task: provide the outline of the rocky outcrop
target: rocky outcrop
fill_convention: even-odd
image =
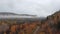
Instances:
[[[60,11],[55,12],[54,14],[47,16],[46,21],[45,21],[43,25],[42,23],[42,30],[45,31],[46,34],[59,34],[60,32]]]

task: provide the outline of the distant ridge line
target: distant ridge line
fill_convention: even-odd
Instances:
[[[36,15],[24,14],[18,14],[10,12],[0,12],[0,15],[15,15],[26,16],[36,16]]]

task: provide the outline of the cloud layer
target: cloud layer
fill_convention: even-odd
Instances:
[[[60,0],[0,0],[0,12],[12,12],[22,14],[20,13],[29,14],[33,14],[37,15],[41,17],[41,16],[45,16],[45,17],[51,14],[60,9]]]

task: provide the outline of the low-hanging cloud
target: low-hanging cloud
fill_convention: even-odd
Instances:
[[[0,12],[12,12],[22,14],[32,14],[40,16],[45,16],[45,17],[55,12],[60,9],[60,0],[0,0]]]

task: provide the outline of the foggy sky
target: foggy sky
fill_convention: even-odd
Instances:
[[[52,14],[58,10],[60,9],[60,0],[0,0],[0,12],[11,12],[21,14],[31,14],[41,16],[39,17],[44,16],[45,17]]]

